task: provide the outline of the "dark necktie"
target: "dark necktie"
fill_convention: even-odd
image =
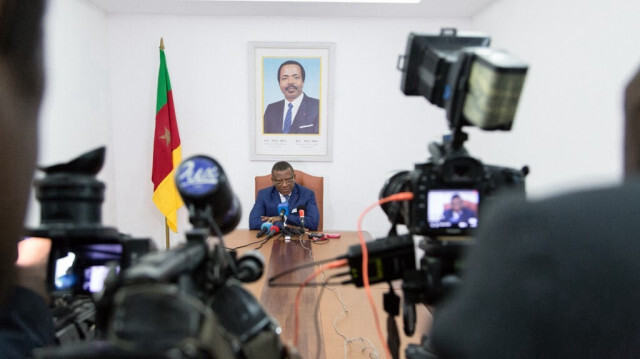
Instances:
[[[285,202],[288,203],[289,203],[289,201],[290,195],[285,195],[284,198],[285,198]]]
[[[286,134],[287,133],[289,133],[291,124],[292,124],[292,110],[293,104],[289,103],[288,106],[288,110],[285,116],[285,118],[283,130],[282,132]]]

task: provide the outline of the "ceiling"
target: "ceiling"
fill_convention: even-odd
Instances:
[[[439,18],[469,18],[473,16],[496,0],[422,0],[417,4],[347,3],[335,2],[340,0],[329,0],[334,2],[320,3],[307,0],[303,3],[288,1],[269,2],[265,1],[219,0],[87,0],[108,13],[119,14],[162,14],[185,15],[222,16],[298,16],[321,17],[416,17]]]

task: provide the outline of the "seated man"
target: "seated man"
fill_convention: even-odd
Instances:
[[[288,162],[281,161],[274,164],[271,174],[274,185],[259,191],[256,201],[250,213],[250,218],[249,229],[259,229],[263,223],[268,222],[284,225],[278,211],[278,205],[282,203],[288,203],[289,213],[286,219],[286,224],[297,226],[301,226],[298,208],[305,207],[305,218],[304,227],[313,230],[317,230],[319,219],[319,213],[314,192],[296,183],[294,171],[292,167]]]
[[[465,207],[462,199],[459,194],[454,194],[451,199],[450,209],[445,209],[441,220],[453,223],[468,223],[471,218],[476,218],[476,213],[472,209]]]

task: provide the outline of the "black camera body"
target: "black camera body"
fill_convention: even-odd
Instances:
[[[53,297],[87,295],[100,291],[108,269],[107,263],[114,263],[120,270],[129,267],[137,258],[154,249],[153,241],[147,238],[133,238],[119,232],[115,228],[102,225],[102,204],[104,200],[105,185],[95,177],[104,164],[105,148],[102,147],[86,153],[69,162],[40,168],[45,173],[44,177],[35,181],[36,197],[40,203],[41,211],[41,222],[39,226],[27,230],[27,236],[51,238],[51,249],[49,257],[47,279],[48,290]]]
[[[153,242],[147,238],[133,238],[120,232],[115,228],[102,225],[102,207],[105,185],[95,177],[103,166],[106,148],[101,147],[84,154],[68,162],[40,168],[45,174],[42,178],[35,180],[34,185],[37,199],[40,203],[40,224],[36,227],[26,229],[26,235],[30,237],[50,238],[51,244],[47,268],[47,289],[53,301],[51,308],[57,342],[63,345],[91,339],[95,337],[96,307],[92,297],[103,290],[103,285],[109,269],[124,270],[133,264],[138,258],[155,249]]]
[[[34,350],[33,357],[44,359],[85,358],[279,358],[285,354],[279,336],[279,324],[268,315],[253,296],[241,286],[243,282],[256,281],[264,272],[264,259],[259,252],[249,252],[240,257],[225,248],[222,235],[233,230],[240,219],[241,207],[219,163],[208,156],[195,156],[183,161],[176,171],[176,186],[188,209],[193,229],[186,231],[186,244],[166,251],[151,251],[142,256],[143,243],[119,234],[115,229],[101,226],[99,218],[104,185],[91,179],[102,165],[96,166],[95,171],[86,171],[86,163],[82,163],[83,174],[76,173],[75,165],[91,157],[100,161],[104,154],[104,148],[98,153],[89,153],[64,165],[45,168],[48,176],[36,184],[37,194],[42,206],[43,223],[31,233],[52,238],[49,273],[54,294],[61,299],[74,298],[72,302],[61,302],[65,310],[58,315],[54,312],[54,323],[65,319],[66,327],[58,332],[61,346]],[[93,281],[93,267],[106,266],[101,281],[101,290],[94,293],[77,282]],[[213,236],[217,237],[217,242],[207,242]],[[76,186],[73,179],[83,184]]]
[[[430,146],[431,158],[429,162],[416,164],[413,171],[401,171],[390,177],[383,187],[380,196],[385,197],[394,193],[409,191],[413,193],[414,199],[408,202],[383,204],[383,208],[393,223],[406,225],[411,233],[434,238],[444,236],[467,236],[480,225],[479,219],[480,213],[497,193],[508,191],[524,197],[525,191],[525,177],[528,172],[526,167],[520,170],[504,167],[483,164],[480,160],[472,157],[463,148],[454,150],[446,143],[442,146],[433,142]],[[461,202],[461,213],[456,218],[452,207]]]
[[[387,260],[403,260],[403,270],[394,272],[385,267],[388,277],[402,278],[404,333],[409,336],[415,332],[415,303],[435,305],[457,288],[461,280],[460,274],[464,267],[465,252],[474,245],[473,235],[485,219],[483,213],[503,193],[508,192],[513,196],[525,196],[525,178],[529,171],[527,166],[517,169],[486,164],[470,155],[463,145],[468,138],[462,127],[473,126],[489,131],[511,131],[528,66],[506,52],[489,48],[490,37],[480,34],[459,34],[456,29],[442,29],[439,34],[424,34],[410,33],[405,53],[399,57],[398,68],[402,73],[401,90],[406,96],[423,96],[432,104],[444,109],[451,133],[443,137],[443,142],[429,144],[430,159],[426,162],[416,164],[414,170],[399,172],[390,177],[382,187],[379,197],[384,198],[403,192],[409,192],[413,195],[410,201],[383,203],[382,207],[392,225],[388,238],[380,239],[381,242],[404,243],[406,238],[397,235],[396,224],[406,225],[411,239],[415,236],[422,253],[416,264],[413,259],[416,252],[413,246],[405,245],[401,255]],[[405,354],[410,359],[435,358],[425,341],[422,346],[410,345]],[[416,265],[416,269],[407,269],[405,261]],[[398,311],[393,307],[388,313],[395,315]]]

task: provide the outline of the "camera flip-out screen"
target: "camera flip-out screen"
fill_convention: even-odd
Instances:
[[[447,233],[447,229],[454,231],[461,231],[478,227],[478,207],[480,199],[478,190],[472,189],[434,189],[427,192],[427,215],[428,224],[430,229]]]
[[[53,287],[55,291],[72,291],[90,293],[98,292],[102,289],[104,281],[108,271],[107,262],[114,261],[120,261],[122,253],[122,245],[118,243],[104,243],[102,244],[90,244],[76,245],[69,249],[66,255],[58,258],[55,262]]]

